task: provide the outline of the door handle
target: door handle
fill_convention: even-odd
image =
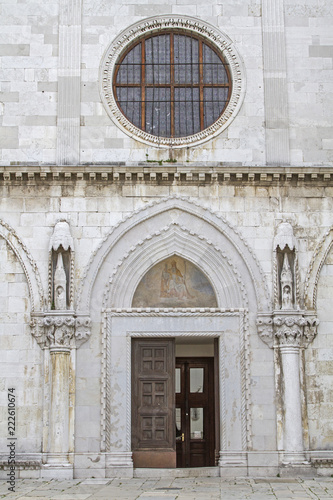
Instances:
[[[185,439],[184,434],[183,432],[181,436],[181,440],[183,443]]]

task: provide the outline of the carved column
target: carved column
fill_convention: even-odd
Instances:
[[[271,315],[268,314],[258,317],[258,331],[260,336],[264,342],[278,350],[281,364],[281,389],[283,401],[283,463],[288,464],[300,464],[306,461],[304,450],[300,374],[300,352],[302,348],[306,348],[316,335],[318,322],[315,316],[309,314],[304,311],[276,311]]]
[[[300,369],[300,349],[307,346],[307,340],[305,332],[305,328],[308,323],[305,317],[296,313],[292,316],[287,314],[274,317],[274,324],[275,336],[280,354],[282,373],[282,386],[284,409],[284,434],[283,438],[284,444],[284,463],[301,463],[306,461],[304,453],[302,413],[301,400]]]
[[[45,380],[44,389],[46,393],[44,399],[45,404],[44,413],[43,446],[43,458],[42,477],[47,478],[69,479],[73,477],[74,430],[75,390],[75,372],[76,350],[90,336],[90,319],[87,315],[78,316],[72,311],[51,312],[32,317],[32,332],[37,341],[44,350],[44,374]]]
[[[50,385],[50,405],[49,436],[47,460],[48,465],[53,469],[52,474],[54,475],[56,466],[60,467],[56,477],[63,476],[67,468],[73,468],[70,462],[69,453],[75,451],[69,448],[69,439],[70,429],[73,425],[69,418],[70,404],[70,396],[69,392],[70,380],[70,374],[75,367],[71,365],[71,348],[73,347],[74,327],[75,321],[73,317],[59,316],[44,318],[49,344],[51,362]]]

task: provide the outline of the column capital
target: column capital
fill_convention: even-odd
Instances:
[[[271,348],[275,347],[290,346],[307,348],[314,339],[317,334],[317,329],[319,322],[315,313],[300,310],[284,311],[278,310],[271,313],[263,313],[258,315],[257,320],[258,333],[261,339]]]
[[[85,314],[77,314],[73,311],[51,311],[44,313],[38,313],[32,314],[30,325],[32,334],[36,339],[41,348],[49,348],[53,351],[60,349],[63,352],[72,348],[78,347],[88,339],[91,333],[91,324],[90,317]]]

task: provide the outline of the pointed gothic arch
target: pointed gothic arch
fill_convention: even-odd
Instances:
[[[79,292],[78,305],[79,310],[84,311],[90,310],[92,315],[100,315],[101,307],[130,307],[134,292],[141,278],[154,264],[173,254],[180,255],[199,267],[209,278],[217,294],[219,307],[249,307],[253,310],[268,311],[271,305],[270,295],[265,276],[258,260],[245,240],[228,221],[219,215],[200,205],[197,201],[182,197],[168,197],[151,203],[131,214],[112,229],[92,256],[83,276]]]

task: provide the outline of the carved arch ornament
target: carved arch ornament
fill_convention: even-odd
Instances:
[[[176,221],[152,233],[143,238],[125,254],[123,259],[117,263],[107,283],[103,300],[103,308],[107,308],[110,304],[114,307],[131,307],[133,297],[139,283],[149,268],[161,261],[161,256],[165,258],[177,255],[188,260],[201,269],[206,276],[210,276],[212,280],[218,302],[227,308],[236,307],[248,307],[248,298],[244,282],[235,264],[226,253],[202,235],[188,229],[184,226],[180,226]],[[132,292],[126,299],[128,289]],[[133,271],[137,265],[137,272]]]
[[[315,310],[315,300],[311,303],[305,300],[305,309],[300,309],[299,279],[297,253],[298,249],[297,240],[294,235],[292,226],[289,222],[283,221],[277,227],[273,244],[274,250],[274,310],[270,313],[259,313],[257,320],[258,333],[261,339],[270,347],[301,347],[306,348],[313,340],[317,334],[318,321]],[[322,259],[317,263],[316,272],[311,281],[317,286],[320,270],[331,246],[332,242],[331,236],[331,243],[325,246],[325,251],[321,253]],[[307,292],[307,285],[310,281],[311,271],[316,256],[316,252],[306,280],[305,292]],[[284,297],[283,287],[288,288],[288,297]],[[324,245],[326,240],[322,240],[320,247]],[[315,297],[315,290],[312,295]]]
[[[215,264],[215,273],[222,273],[221,265],[225,262],[223,269],[229,269],[230,283],[242,290],[241,280],[245,287],[250,287],[249,297],[258,310],[269,311],[271,307],[271,300],[265,276],[258,260],[241,234],[226,220],[222,216],[203,206],[197,200],[178,196],[172,196],[152,202],[133,212],[115,225],[92,255],[83,275],[78,294],[78,310],[91,310],[91,314],[101,314],[101,303],[113,307],[131,307],[131,300],[136,287],[143,275],[154,264],[151,260],[141,272],[136,272],[131,284],[131,289],[125,301],[107,303],[107,299],[103,294],[105,287],[105,275],[110,276],[113,283],[110,292],[110,297],[116,297],[115,286],[123,287],[126,273],[122,275],[122,261],[130,258],[136,246],[139,253],[142,245],[151,250],[156,242],[165,242],[163,253],[155,259],[156,262],[171,255],[171,248],[167,241],[166,226],[173,234],[173,241],[179,246],[178,254],[190,260],[199,267],[206,266],[203,270],[210,279],[217,293],[216,286],[210,276],[210,271],[213,267],[213,259],[209,265],[204,259],[206,249],[212,256],[220,252],[219,260]],[[194,241],[200,242],[200,252],[195,245]],[[117,274],[118,268],[122,277],[122,282]],[[219,307],[224,307],[220,295],[220,300]],[[241,277],[234,275],[235,268]]]
[[[179,15],[163,15],[144,19],[132,25],[120,33],[107,48],[103,57],[100,68],[100,94],[107,113],[118,127],[131,137],[151,146],[166,148],[170,147],[179,148],[198,145],[220,134],[234,119],[241,107],[244,98],[246,85],[244,65],[240,56],[229,37],[213,26],[200,19]],[[230,69],[233,88],[229,103],[221,117],[209,127],[202,131],[190,136],[179,138],[166,138],[154,136],[137,128],[124,116],[118,107],[113,94],[112,87],[114,68],[123,50],[132,42],[146,33],[159,33],[171,28],[178,28],[189,34],[194,33],[198,34],[222,53]]]
[[[4,221],[0,219],[0,236],[4,238],[15,254],[19,261],[25,274],[28,284],[31,301],[30,300],[31,308],[31,312],[43,310],[45,302],[44,292],[40,275],[37,264],[34,260],[28,249],[12,227]]]
[[[304,301],[307,308],[311,310],[316,310],[317,306],[317,292],[318,286],[321,270],[332,247],[333,243],[333,226],[327,230],[321,239],[314,252],[310,263],[306,277],[305,284]]]

